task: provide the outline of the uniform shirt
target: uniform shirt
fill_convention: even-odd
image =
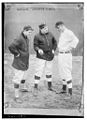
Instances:
[[[72,31],[66,28],[64,31],[65,32],[62,32],[59,38],[59,42],[58,47],[59,51],[64,51],[62,52],[69,51],[73,48],[77,48],[76,47],[79,41],[77,37],[76,37]]]
[[[39,33],[36,35],[35,34],[34,41],[34,50],[36,51],[37,57],[37,58],[42,59],[49,61],[50,61],[54,58],[54,54],[52,52],[53,49],[55,51],[57,47],[57,43],[55,37],[51,34],[53,33],[49,32],[46,34],[42,34],[41,32]],[[44,53],[42,56],[38,51],[40,49],[42,49]]]

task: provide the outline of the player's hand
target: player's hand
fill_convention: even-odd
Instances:
[[[53,49],[52,51],[53,55],[55,51]]]
[[[40,49],[38,51],[40,55],[43,55],[43,51],[44,50]]]

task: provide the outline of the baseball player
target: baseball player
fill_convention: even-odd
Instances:
[[[27,25],[29,26],[26,26],[24,27],[22,32],[21,33],[18,38],[17,38],[10,44],[9,48],[10,52],[14,55],[14,57],[12,65],[14,68],[15,74],[12,81],[13,81],[14,85],[15,96],[15,100],[20,101],[21,101],[19,98],[19,86],[21,82],[22,86],[25,86],[25,79],[23,79],[25,73],[28,68],[29,64],[29,37],[31,34],[33,30],[31,27],[32,26]],[[25,88],[24,91],[27,91],[26,87],[23,88]]]
[[[48,89],[51,90],[52,90],[52,61],[54,57],[54,53],[56,49],[57,45],[57,43],[53,35],[51,35],[53,34],[49,32],[48,27],[46,24],[40,24],[39,27],[39,33],[35,35],[34,40],[34,49],[36,52],[36,63],[37,61],[36,66],[36,70],[35,77],[34,75],[35,81],[34,88],[37,89],[38,89],[38,84],[40,80],[43,73],[43,70],[47,70],[45,71],[46,75],[46,78],[48,82]]]
[[[60,32],[59,42],[58,47],[59,52],[58,57],[58,63],[59,73],[63,83],[63,85],[61,93],[67,93],[68,91],[68,95],[70,95],[71,97],[72,93],[72,72],[71,74],[72,70],[72,54],[71,52],[74,47],[75,49],[79,41],[78,39],[72,31],[67,28],[66,27],[62,21],[60,21],[56,23],[55,26],[57,28],[58,32]]]

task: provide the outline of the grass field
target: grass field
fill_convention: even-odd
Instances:
[[[35,57],[36,56],[32,55],[30,57],[30,65],[28,70],[25,76],[27,81],[26,80],[27,84],[29,91],[30,92],[24,93],[20,92],[21,99],[24,101],[21,104],[14,101],[14,91],[13,86],[12,79],[14,75],[14,70],[11,65],[13,57],[9,54],[5,54],[4,69],[4,94],[5,92],[4,99],[5,97],[4,102],[9,102],[10,106],[7,107],[14,108],[33,108],[50,109],[76,109],[78,108],[81,101],[81,97],[82,83],[82,57],[73,57],[73,69],[72,73],[73,77],[73,94],[71,99],[66,99],[67,97],[67,95],[56,94],[55,92],[49,91],[47,89],[47,81],[46,83],[45,79],[44,75],[43,75],[39,85],[39,89],[38,94],[37,96],[34,95],[34,91],[33,87],[34,83],[35,63],[36,62]],[[61,91],[62,84],[58,74],[57,60],[57,56],[55,56],[53,70],[53,90],[54,88],[57,92]]]

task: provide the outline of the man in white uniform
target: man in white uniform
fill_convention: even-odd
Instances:
[[[63,83],[63,85],[61,93],[67,93],[67,89],[68,90],[68,94],[71,95],[72,95],[72,54],[71,52],[74,47],[75,49],[79,41],[78,39],[72,31],[66,28],[66,27],[62,21],[58,21],[60,22],[57,22],[55,26],[60,33],[58,48],[59,53],[58,56],[58,63],[59,73]]]

